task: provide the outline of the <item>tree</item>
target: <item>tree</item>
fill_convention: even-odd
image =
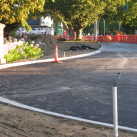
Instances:
[[[122,25],[121,25],[123,29],[121,30],[127,34],[133,35],[134,33],[135,35],[135,30],[137,30],[137,26],[127,23],[122,23]]]
[[[6,24],[6,26],[4,30],[4,35],[7,37],[12,34],[15,29],[21,26],[27,28],[29,30],[30,30],[30,26],[27,24],[26,20],[34,18],[38,16],[40,12],[44,11],[43,10],[43,8],[45,1],[46,0],[0,0],[0,23]]]
[[[130,0],[55,0],[54,2],[50,0],[46,0],[44,8],[45,9],[43,13],[46,14],[50,14],[52,17],[57,18],[57,17],[60,18],[66,27],[67,28],[69,28],[68,25],[72,25],[74,27],[74,31],[76,32],[77,39],[81,39],[81,33],[82,29],[88,25],[89,25],[100,18],[107,12],[116,13],[118,8],[122,5],[125,5],[126,2]]]
[[[53,2],[49,0],[46,0],[45,7],[44,5],[45,13],[43,14],[48,13],[54,18],[60,18],[66,27],[68,31],[70,26],[71,29],[73,25],[74,31],[76,31],[77,37],[77,38],[81,38],[81,35],[80,35],[83,28],[90,22],[90,23],[97,19],[97,16],[94,16],[101,13],[104,6],[102,2],[98,3],[97,2],[98,6],[97,6],[89,0],[56,0]],[[92,15],[92,19],[91,17]]]
[[[118,7],[116,11],[111,13],[111,11],[107,11],[105,15],[101,18],[108,19],[106,20],[112,23],[117,22],[115,21],[120,22],[121,25],[120,25],[122,29],[121,30],[125,32],[127,34],[133,34],[135,33],[135,29],[137,29],[137,11],[136,13],[137,9],[137,1],[135,0],[131,0],[126,3],[127,7],[125,10],[125,6],[122,5]]]
[[[132,25],[137,26],[137,11],[136,13],[137,9],[137,1],[136,0],[132,0],[128,2],[128,7],[127,11],[124,11],[122,15],[124,19],[123,20],[124,22]]]
[[[83,34],[86,35],[90,34],[91,36],[94,32],[94,24],[92,22],[91,24],[86,26],[83,30]]]
[[[118,9],[114,11],[116,12],[106,11],[106,14],[102,17],[108,20],[109,21],[118,21],[122,23],[127,24],[127,23],[132,25],[137,26],[137,11],[136,13],[137,9],[137,1],[135,0],[130,0],[126,3],[125,4],[127,5],[127,9],[123,8],[126,6],[120,5],[116,8]]]

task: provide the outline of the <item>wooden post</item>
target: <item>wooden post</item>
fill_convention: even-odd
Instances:
[[[6,59],[4,59],[4,47],[3,38],[4,38],[3,34],[3,30],[5,26],[5,25],[0,23],[0,64],[5,64],[6,63]]]

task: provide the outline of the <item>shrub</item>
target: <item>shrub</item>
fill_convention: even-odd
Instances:
[[[24,44],[20,46],[18,44],[15,49],[11,50],[9,50],[8,54],[4,55],[4,59],[5,58],[7,62],[12,62],[16,60],[27,59],[36,58],[40,58],[43,54],[43,49],[42,51],[40,47],[39,49],[39,44],[35,44],[30,42],[25,42]]]

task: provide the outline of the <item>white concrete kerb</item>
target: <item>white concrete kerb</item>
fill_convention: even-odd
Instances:
[[[54,58],[50,59],[37,60],[24,62],[20,62],[16,63],[6,64],[0,65],[0,69],[2,69],[12,67],[24,65],[26,65],[38,63],[50,62],[54,61]],[[74,56],[66,57],[58,58],[58,60],[63,60],[72,59],[84,57],[94,55],[99,53],[103,51],[104,50],[104,46],[103,45],[100,49],[94,52],[89,53],[85,54],[78,55]]]
[[[98,125],[108,127],[113,128],[113,124],[110,124],[96,121],[84,119],[76,117],[66,115],[53,112],[49,111],[47,111],[33,107],[18,103],[14,101],[7,99],[6,99],[2,97],[0,97],[0,101],[4,103],[7,103],[17,107],[22,108],[29,110],[31,110],[37,112],[38,112],[50,115],[64,118],[78,121],[90,123],[96,125]],[[118,128],[124,130],[132,132],[137,132],[137,129],[125,127],[123,126],[118,126]]]
[[[85,122],[97,125],[113,128],[113,124],[111,124],[95,121],[84,119],[76,117],[66,115],[53,112],[49,111],[47,111],[33,107],[22,104],[19,103],[2,97],[0,97],[0,101],[4,103],[7,103],[17,107],[26,109],[42,113],[50,115],[64,118],[68,119],[75,120],[83,122]],[[0,69],[1,69],[17,66],[32,64],[36,63],[51,62],[55,60],[53,59],[45,59],[41,60],[37,60],[33,61],[23,62],[8,64],[0,65]],[[103,51],[105,47],[103,45],[100,49],[94,52],[89,53],[75,56],[67,57],[59,58],[59,60],[75,59],[76,58],[84,57],[97,54]],[[118,128],[124,130],[132,132],[137,132],[137,129],[136,129],[122,126],[118,126]]]

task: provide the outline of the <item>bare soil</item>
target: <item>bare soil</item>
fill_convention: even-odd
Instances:
[[[113,129],[102,126],[94,125],[88,123],[80,122],[73,120],[66,119],[49,115],[44,114],[20,108],[3,103],[0,103],[0,137],[112,137],[114,136]],[[102,46],[98,43],[84,42],[67,42],[59,43],[55,40],[56,42],[53,44],[49,43],[49,45],[46,45],[47,47],[45,52],[43,58],[53,58],[55,53],[55,46],[58,46],[59,52],[59,57],[63,57],[65,51],[65,56],[70,56],[75,55],[82,54],[94,51],[95,50],[82,50],[72,51],[68,49],[72,46],[80,46],[84,44],[90,46],[95,47],[98,49]],[[137,137],[137,134],[125,131],[119,130],[119,137]],[[24,61],[28,61],[26,60],[21,60]]]
[[[79,50],[71,50],[69,49],[73,46],[83,46],[83,45],[98,49],[101,48],[101,44],[94,42],[69,42],[65,41],[61,42],[57,41],[54,36],[47,34],[49,35],[39,35],[29,34],[27,39],[32,40],[36,41],[35,42],[35,43],[39,43],[40,42],[45,44],[40,48],[45,48],[44,54],[42,58],[38,58],[41,59],[45,59],[54,58],[55,54],[55,49],[57,45],[58,49],[58,55],[59,59],[61,57],[63,57],[78,55],[88,53],[95,51],[94,49],[90,49],[84,50],[85,49]],[[23,60],[18,60],[21,61],[29,61],[25,59]],[[15,61],[13,62],[17,62],[19,61]],[[18,37],[17,37],[18,39],[20,38]],[[30,59],[33,60],[35,59]]]
[[[12,106],[8,104],[0,103],[0,137],[113,137],[113,130],[110,128],[108,128],[101,126],[94,125],[82,122],[80,122],[73,120],[66,119],[58,117],[48,115],[19,108]],[[132,133],[120,130],[119,131],[119,137],[137,137],[137,134]]]

